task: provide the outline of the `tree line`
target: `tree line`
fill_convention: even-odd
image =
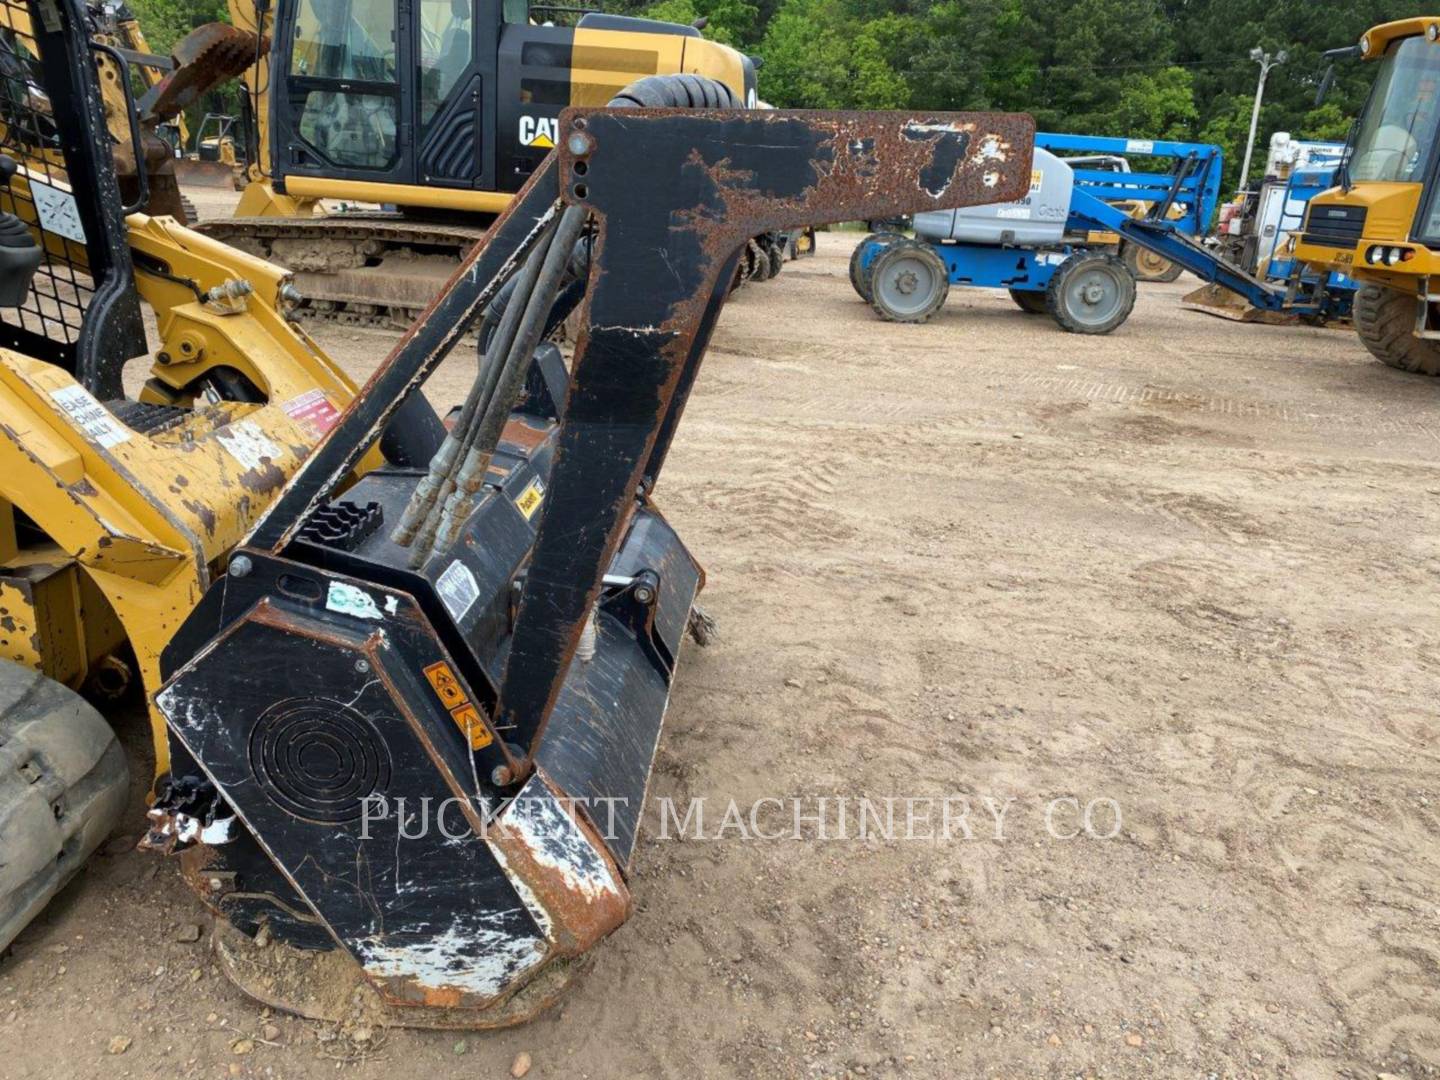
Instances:
[[[1270,73],[1256,144],[1260,161],[1270,133],[1282,129],[1302,138],[1343,140],[1373,78],[1373,65],[1340,64],[1334,88],[1323,106],[1314,103],[1325,50],[1354,44],[1369,26],[1418,13],[1414,0],[744,0],[605,0],[605,9],[686,23],[707,16],[705,35],[761,58],[760,95],[775,106],[802,108],[991,109],[1030,112],[1042,130],[1142,138],[1172,138],[1221,144],[1226,154],[1228,183],[1236,183],[1258,72],[1249,50],[1288,51],[1288,61]],[[154,49],[165,51],[195,24],[226,18],[224,0],[131,0]]]
[[[685,23],[707,15],[706,35],[761,57],[761,97],[779,107],[849,108],[992,109],[1031,112],[1041,130],[1147,138],[1170,138],[1220,144],[1226,153],[1228,184],[1236,183],[1259,72],[1248,53],[1257,46],[1273,54],[1286,49],[1288,61],[1270,73],[1257,136],[1257,159],[1262,162],[1270,133],[1283,130],[1301,138],[1343,140],[1374,76],[1373,65],[1343,62],[1324,105],[1314,105],[1326,50],[1355,44],[1369,26],[1421,13],[1411,0],[887,0],[664,0],[611,5],[615,8]]]

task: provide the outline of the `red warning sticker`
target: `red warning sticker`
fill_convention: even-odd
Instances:
[[[339,410],[333,405],[326,394],[321,389],[313,389],[286,402],[283,407],[285,412],[293,419],[309,428],[317,436],[323,435],[333,427],[341,415]]]

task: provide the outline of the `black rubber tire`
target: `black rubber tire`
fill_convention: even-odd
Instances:
[[[715,80],[695,75],[672,74],[649,76],[630,84],[608,103],[611,108],[665,108],[734,109],[743,108],[743,102],[728,85]]]
[[[1157,255],[1153,257],[1163,262],[1164,269],[1147,269],[1144,265],[1147,255],[1152,254],[1135,243],[1123,242],[1120,248],[1120,257],[1137,281],[1167,283],[1177,280],[1184,270],[1180,265]]]
[[[0,745],[5,746],[7,767],[0,779],[0,893],[0,952],[72,877],[109,834],[125,808],[129,797],[129,772],[124,753],[108,723],[87,701],[61,684],[33,670],[0,659]]]
[[[857,246],[850,259],[850,278],[852,286],[858,295],[867,303],[873,303],[871,288],[872,271],[876,260],[872,258],[868,267],[862,268],[860,262],[862,251],[867,244],[875,243],[885,247],[906,238],[902,234],[881,232],[868,237]]]
[[[1382,363],[1402,371],[1430,376],[1440,376],[1440,342],[1415,336],[1417,297],[1373,283],[1362,283],[1356,293],[1353,304],[1353,321],[1360,340],[1371,354]]]
[[[1038,291],[1010,289],[1009,294],[1014,303],[1026,314],[1042,315],[1048,311],[1045,293]]]
[[[768,253],[770,268],[768,279],[772,280],[782,272],[785,259],[784,256],[784,248],[778,245],[774,245],[768,249]]]
[[[1133,309],[1137,290],[1134,276],[1120,259],[1105,252],[1082,251],[1071,255],[1053,274],[1046,291],[1046,308],[1059,326],[1067,332],[1093,335],[1109,333],[1125,322]],[[1087,319],[1087,313],[1071,305],[1072,290],[1081,276],[1097,272],[1113,282],[1117,290],[1117,303],[1103,318]]]
[[[948,271],[944,263],[929,244],[907,238],[900,238],[897,242],[890,244],[872,262],[868,277],[872,295],[871,304],[876,313],[885,321],[901,323],[925,323],[943,307],[949,291]],[[885,285],[887,274],[898,274],[902,265],[908,262],[922,275],[917,283],[920,287],[931,286],[927,292],[922,293],[917,304],[903,308],[887,299]]]

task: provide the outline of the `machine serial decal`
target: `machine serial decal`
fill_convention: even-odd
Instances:
[[[440,575],[436,582],[436,589],[447,610],[454,619],[460,621],[479,596],[479,588],[474,575],[464,563],[457,559]]]

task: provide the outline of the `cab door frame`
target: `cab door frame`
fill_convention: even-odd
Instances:
[[[290,74],[301,0],[278,4],[274,33],[278,47],[272,47],[270,60],[271,144],[272,183],[277,191],[284,193],[286,176],[358,181],[381,184],[406,185],[415,183],[414,120],[416,115],[415,90],[416,55],[414,46],[415,34],[406,29],[416,25],[413,0],[393,0],[395,15],[394,44],[396,57],[394,82],[297,74]],[[395,155],[387,167],[363,167],[333,162],[301,135],[300,125],[305,95],[312,92],[395,96]]]

